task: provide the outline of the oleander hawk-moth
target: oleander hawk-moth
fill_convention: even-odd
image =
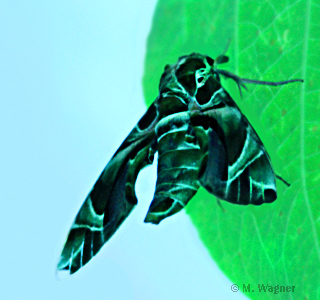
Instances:
[[[228,57],[222,54],[215,60],[205,55],[193,53],[179,58],[176,64],[166,65],[160,80],[158,96],[124,141],[109,162],[96,182],[79,211],[71,228],[57,268],[74,273],[87,263],[111,237],[130,213],[137,203],[135,192],[135,184],[139,171],[146,166],[153,163],[155,153],[158,152],[157,180],[155,193],[144,222],[158,224],[161,220],[178,212],[185,207],[201,186],[218,198],[232,203],[246,205],[251,204],[258,205],[275,201],[277,197],[275,178],[280,176],[275,175],[269,156],[257,134],[228,93],[221,85],[220,75],[233,79],[237,84],[241,94],[241,87],[246,88],[245,83],[251,83],[271,85],[280,85],[303,80],[297,79],[280,82],[269,82],[244,79],[224,70],[217,69],[217,64],[228,62]]]

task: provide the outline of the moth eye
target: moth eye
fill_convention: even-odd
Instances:
[[[164,70],[167,71],[170,67],[170,65],[168,63],[166,66],[165,64]]]
[[[206,55],[206,59],[209,65],[212,66],[213,66],[214,62],[214,61],[211,57],[207,56]]]
[[[204,77],[200,77],[197,79],[198,83],[202,83],[204,79]]]

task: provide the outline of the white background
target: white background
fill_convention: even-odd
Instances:
[[[230,292],[231,283],[219,270],[200,241],[195,229],[184,212],[167,219],[157,226],[142,223],[153,195],[156,176],[154,166],[146,169],[140,173],[137,183],[137,195],[140,203],[123,225],[92,261],[77,273],[62,280],[55,272],[57,262],[70,226],[83,201],[104,167],[123,140],[146,110],[141,87],[146,44],[156,0],[129,1],[1,1],[0,4],[0,169],[1,207],[0,252],[0,299],[105,299],[128,300],[196,299],[246,299],[242,294]]]

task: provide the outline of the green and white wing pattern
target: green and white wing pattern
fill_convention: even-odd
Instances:
[[[220,76],[231,78],[241,87],[245,87],[245,83],[265,84],[274,86],[302,80],[297,79],[281,82],[268,82],[244,79],[224,70],[217,69],[216,64],[228,62],[228,58],[223,55],[214,60],[208,56],[196,53],[178,58],[178,63],[166,66],[160,80],[159,95],[108,163],[79,211],[71,228],[58,265],[58,270],[67,270],[72,274],[87,263],[111,237],[130,213],[137,203],[135,192],[135,183],[140,170],[153,162],[154,154],[158,152],[158,168],[155,194],[144,222],[157,224],[162,220],[180,211],[196,193],[201,185],[218,198],[232,203],[245,205],[250,204],[258,205],[275,201],[277,197],[276,186],[276,178],[283,179],[274,173],[270,159],[259,137],[233,100],[221,85]]]
[[[155,106],[153,104],[148,110],[144,116],[128,136],[114,155],[103,171],[80,209],[71,228],[58,264],[58,270],[68,270],[71,274],[75,272],[87,263],[101,248],[115,232],[130,213],[137,203],[135,192],[135,184],[137,176],[140,170],[147,165],[152,163],[154,154],[151,145],[155,135],[154,130],[156,114]]]

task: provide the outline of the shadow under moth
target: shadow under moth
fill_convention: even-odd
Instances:
[[[160,80],[158,96],[121,145],[103,171],[77,214],[66,241],[57,268],[74,273],[91,260],[115,232],[130,213],[137,203],[135,192],[135,184],[139,171],[146,166],[153,163],[155,153],[158,152],[158,162],[156,188],[154,196],[144,221],[157,224],[163,219],[176,213],[185,207],[201,186],[219,199],[236,204],[246,205],[250,204],[259,205],[275,201],[277,197],[276,186],[276,177],[287,184],[281,177],[275,174],[268,154],[256,132],[225,89],[221,86],[220,75],[232,79],[237,83],[241,95],[241,87],[246,88],[245,84],[250,83],[276,86],[303,80],[296,79],[279,82],[270,82],[245,79],[224,70],[217,69],[217,65],[228,61],[228,57],[222,54],[215,60],[205,55],[193,53],[179,58],[176,64],[166,65]]]

